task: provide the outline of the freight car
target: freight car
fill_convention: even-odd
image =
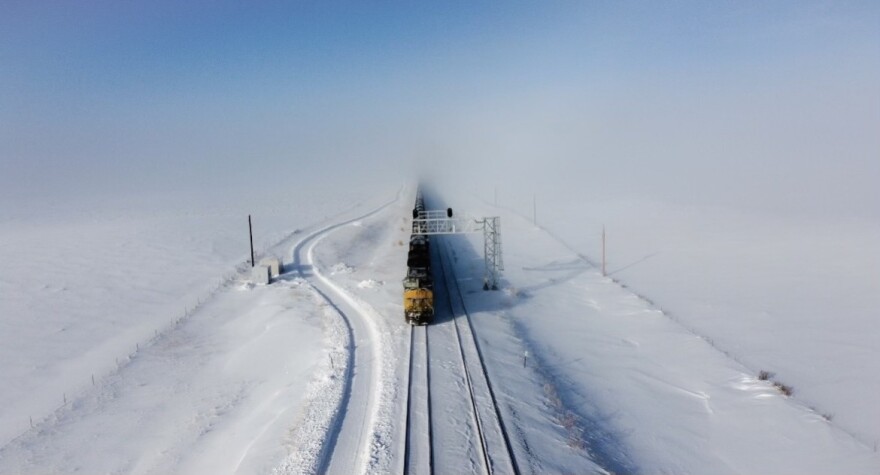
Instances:
[[[403,281],[404,291],[404,312],[406,322],[412,325],[421,325],[429,323],[433,318],[434,312],[433,289],[433,279],[431,265],[430,241],[428,236],[415,233],[416,229],[413,224],[413,233],[410,238],[407,262],[407,273]],[[418,190],[413,211],[413,220],[417,219],[421,213],[425,211],[424,202],[421,190]]]

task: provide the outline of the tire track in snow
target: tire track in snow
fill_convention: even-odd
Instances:
[[[358,301],[324,275],[315,264],[314,249],[319,242],[340,228],[377,215],[399,200],[405,191],[401,188],[394,199],[362,215],[319,229],[300,240],[292,250],[292,267],[301,279],[308,283],[315,293],[339,318],[337,327],[343,327],[345,368],[340,371],[344,376],[342,386],[336,385],[331,396],[332,404],[328,404],[320,393],[310,401],[305,420],[299,424],[319,430],[297,431],[304,440],[295,440],[296,445],[311,447],[304,454],[298,450],[273,471],[277,473],[351,473],[376,469],[376,448],[377,430],[379,404],[383,399],[382,355],[376,353],[381,351],[382,336],[374,324],[375,311],[367,305]],[[357,405],[353,406],[353,394],[361,395]]]

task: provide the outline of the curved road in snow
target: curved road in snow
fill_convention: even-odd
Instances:
[[[314,263],[313,252],[316,245],[335,230],[373,216],[400,200],[403,193],[401,188],[396,198],[360,216],[328,226],[313,233],[297,243],[292,251],[293,265],[301,277],[309,283],[314,289],[345,321],[350,332],[349,341],[350,360],[347,370],[343,398],[330,426],[318,465],[318,473],[344,474],[362,473],[366,470],[372,437],[376,421],[376,407],[381,389],[380,349],[376,345],[375,331],[368,322],[367,313],[351,296],[325,276]]]

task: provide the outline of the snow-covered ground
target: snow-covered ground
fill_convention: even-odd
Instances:
[[[4,448],[2,464],[11,472],[166,473],[265,473],[285,454],[283,442],[304,401],[306,387],[319,368],[326,373],[322,332],[325,317],[309,291],[297,281],[257,287],[238,283],[230,284],[191,315],[125,361],[117,371],[101,379],[94,388],[72,396],[68,405]]]
[[[301,289],[302,281],[290,280],[265,288],[247,288],[241,278],[247,256],[247,213],[253,213],[257,252],[284,255],[296,241],[328,224],[359,215],[396,196],[396,188],[341,191],[317,188],[290,190],[282,197],[237,201],[230,197],[157,196],[142,201],[82,203],[3,210],[0,321],[0,378],[4,382],[0,397],[0,472],[128,471],[141,472],[187,471],[214,473],[218,462],[227,470],[260,471],[284,458],[285,432],[293,427],[308,385],[333,372],[314,370],[331,364],[324,355],[341,339],[339,324],[314,292]],[[87,456],[82,444],[103,449]]]
[[[602,226],[606,226],[608,271],[610,276],[652,301],[678,322],[708,339],[756,374],[762,370],[774,373],[777,380],[794,388],[796,400],[831,418],[834,424],[872,447],[880,443],[880,407],[874,395],[880,394],[880,283],[880,224],[867,218],[799,215],[737,210],[722,207],[688,206],[639,200],[603,201],[580,199],[560,193],[543,206],[539,203],[538,225],[596,263],[600,260]],[[531,221],[531,196],[517,202],[513,197],[501,206]]]
[[[401,292],[414,187],[297,190],[283,201],[234,203],[207,200],[134,203],[2,214],[2,311],[0,472],[170,473],[371,473],[395,471],[402,467],[409,328],[402,318]],[[803,229],[750,216],[707,214],[700,210],[638,205],[605,206],[558,202],[533,226],[523,206],[496,207],[469,194],[441,188],[442,199],[459,213],[501,216],[506,269],[501,292],[483,292],[481,236],[442,238],[450,269],[454,269],[522,472],[827,473],[877,473],[880,463],[874,444],[877,407],[870,397],[875,386],[876,326],[866,317],[878,307],[869,266],[876,257],[875,228],[852,226],[833,263],[812,256],[829,268],[860,275],[847,285],[797,259],[840,236],[832,232],[804,238]],[[443,420],[435,437],[449,447],[471,437],[470,416],[453,402],[466,397],[448,334],[457,305],[448,304],[431,337],[439,386],[430,388]],[[258,250],[282,257],[286,273],[270,286],[253,286],[247,279],[245,216],[255,214]],[[609,225],[609,278],[596,267],[597,226]],[[477,468],[474,454],[439,461],[451,472]],[[774,379],[795,388],[791,398],[757,377],[760,369],[774,372]],[[751,232],[762,235],[761,246],[743,246]],[[833,321],[820,317],[834,308],[841,315]]]
[[[491,310],[478,322],[510,326],[535,349],[537,363],[564,388],[559,397],[584,423],[583,433],[599,455],[625,453],[623,466],[614,455],[606,469],[739,473],[873,472],[877,470],[878,387],[878,325],[871,317],[880,306],[876,275],[880,232],[868,223],[830,228],[798,226],[784,219],[772,220],[714,210],[653,206],[641,203],[605,207],[565,199],[544,206],[536,228],[526,200],[507,209],[458,193],[459,203],[481,215],[501,214],[505,248],[507,297],[492,298],[474,292],[475,306]],[[609,223],[609,278],[603,278],[597,266],[602,222]],[[757,380],[760,369],[775,373],[771,378],[794,388],[794,397],[784,398],[769,382]],[[469,264],[475,273],[481,265],[479,242],[472,242]]]

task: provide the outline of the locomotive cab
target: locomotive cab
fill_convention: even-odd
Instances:
[[[434,314],[433,301],[433,293],[431,290],[422,288],[404,290],[404,310],[407,323],[414,325],[421,325],[426,324],[432,319]]]

